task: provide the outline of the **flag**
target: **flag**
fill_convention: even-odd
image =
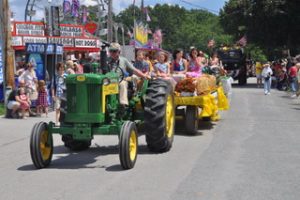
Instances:
[[[70,12],[71,10],[71,5],[70,1],[66,0],[64,0],[63,5],[63,10],[64,14],[66,14]]]
[[[128,38],[133,38],[133,34],[128,28],[127,35],[130,37]]]
[[[215,41],[216,40],[212,39],[208,41],[207,47],[209,48],[213,48],[215,45]]]
[[[79,11],[80,5],[79,0],[72,0],[72,5],[71,12],[73,17],[79,17]]]
[[[151,22],[151,18],[150,18],[148,9],[146,8],[145,12],[146,16],[146,20],[147,22]]]
[[[245,34],[241,39],[237,41],[237,44],[243,47],[247,45],[247,37]]]
[[[87,17],[88,13],[87,8],[88,7],[84,6],[82,12],[82,22],[84,25],[87,21]]]

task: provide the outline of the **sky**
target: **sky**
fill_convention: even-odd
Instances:
[[[184,7],[188,9],[194,8],[195,9],[206,9],[211,12],[217,14],[224,5],[227,0],[144,0],[144,4],[145,6],[149,5],[150,6],[154,5],[158,3],[163,4],[165,3],[170,4],[177,4]],[[10,4],[10,8],[15,15],[15,20],[20,21],[24,21],[24,14],[27,0],[9,0]],[[115,13],[117,13],[127,8],[131,4],[133,4],[134,0],[113,0],[113,9]],[[39,6],[36,7],[37,13],[33,20],[39,20],[43,18],[44,12],[44,7],[48,4],[48,0],[34,0],[36,1],[35,5]],[[88,6],[91,5],[96,5],[97,0],[80,0],[80,4]],[[52,5],[62,4],[63,0],[49,0],[52,1]],[[141,4],[141,0],[135,0],[135,4],[139,6]]]

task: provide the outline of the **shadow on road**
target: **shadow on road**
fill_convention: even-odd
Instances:
[[[75,152],[71,151],[63,146],[58,146],[54,147],[54,155],[59,158],[52,160],[51,165],[47,169],[73,169],[94,168],[103,168],[107,171],[123,171],[123,170],[120,164],[107,167],[106,165],[88,166],[96,162],[97,162],[97,158],[103,156],[112,155],[117,157],[119,153],[119,149],[118,145],[113,145],[111,146],[97,147],[92,147],[85,151]],[[149,151],[146,145],[139,145],[138,153],[139,155],[148,154],[154,154]],[[18,168],[17,170],[22,171],[35,171],[36,169],[33,164],[29,164],[31,165],[26,165]],[[58,155],[60,154],[68,154],[66,155]]]
[[[202,132],[206,130],[211,130],[216,124],[210,121],[205,121],[199,120],[198,125],[198,130],[196,134],[190,135],[186,132],[185,125],[183,120],[178,119],[177,121],[176,119],[175,134],[176,135],[177,135],[189,137],[202,136],[203,134]]]
[[[249,83],[245,85],[234,84],[236,83],[232,84],[232,87],[235,88],[239,88],[252,89],[256,89],[260,90],[263,88],[259,88],[258,89],[257,84],[251,83]]]

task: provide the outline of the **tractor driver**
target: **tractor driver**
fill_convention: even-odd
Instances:
[[[130,62],[124,57],[120,56],[121,48],[120,44],[116,43],[111,43],[109,49],[109,53],[110,55],[108,59],[108,63],[111,69],[111,71],[113,71],[117,70],[117,66],[121,68],[124,74],[124,77],[134,74],[141,78],[148,79],[150,78],[149,75],[144,74],[139,70],[134,67],[131,62]],[[125,107],[129,105],[128,98],[128,93],[127,91],[128,87],[128,83],[126,79],[124,79],[120,82],[119,87],[119,101],[122,107]]]

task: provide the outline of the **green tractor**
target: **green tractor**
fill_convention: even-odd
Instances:
[[[65,146],[73,151],[85,150],[89,148],[95,135],[118,135],[119,141],[119,157],[121,165],[124,169],[130,169],[134,167],[137,158],[138,150],[138,137],[140,128],[144,127],[147,145],[150,151],[157,152],[165,152],[171,149],[174,135],[175,111],[174,98],[172,88],[169,82],[160,79],[152,80],[145,80],[142,87],[139,91],[133,91],[129,98],[129,106],[125,110],[120,108],[119,101],[119,83],[124,76],[120,74],[121,68],[117,71],[107,71],[107,73],[93,73],[67,76],[66,81],[66,94],[65,99],[62,99],[62,105],[60,122],[60,126],[56,126],[53,122],[48,123],[44,122],[37,123],[32,127],[30,142],[30,151],[32,160],[35,167],[39,169],[47,167],[51,163],[53,152],[53,134],[60,134]],[[101,52],[101,60],[106,60],[106,52]],[[102,62],[100,67],[105,68],[105,62]]]

